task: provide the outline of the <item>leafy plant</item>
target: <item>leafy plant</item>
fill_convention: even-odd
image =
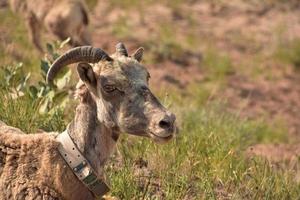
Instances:
[[[3,68],[0,68],[1,72],[2,72],[0,77],[2,81],[0,83],[0,88],[8,90],[9,92],[16,95],[20,95],[20,92],[24,91],[27,85],[27,82],[30,76],[30,73],[29,73],[24,76],[23,69],[22,71],[23,63],[18,63],[17,65],[11,66],[7,66]]]
[[[40,65],[42,80],[38,81],[38,83],[29,85],[28,81],[30,77],[30,73],[25,74],[22,68],[24,64],[20,63],[15,66],[8,66],[0,69],[3,71],[2,79],[6,81],[0,83],[0,87],[7,90],[15,97],[23,96],[26,92],[33,99],[40,101],[38,109],[41,113],[51,112],[54,108],[58,106],[62,108],[65,106],[68,100],[66,97],[68,96],[68,90],[67,85],[69,84],[71,77],[71,70],[65,70],[60,74],[56,80],[56,84],[51,86],[46,83],[46,75],[52,63],[59,55],[57,52],[57,50],[62,48],[70,40],[66,40],[61,43],[47,44],[48,56],[42,60]]]
[[[69,38],[61,43],[47,44],[48,55],[45,59],[41,60],[40,69],[41,67],[41,74],[43,78],[41,82],[40,80],[37,85],[32,85],[29,87],[29,91],[32,98],[41,98],[42,100],[41,106],[39,109],[40,112],[48,112],[52,110],[54,106],[58,106],[64,108],[68,100],[66,97],[68,96],[68,89],[67,85],[70,83],[71,75],[71,71],[68,69],[63,70],[58,76],[54,85],[49,85],[46,81],[46,76],[49,69],[52,63],[59,55],[57,52],[58,49],[62,49],[69,41]]]
[[[43,79],[30,85],[30,73],[25,73],[23,68],[24,64],[20,63],[16,65],[11,65],[0,68],[0,87],[1,99],[0,109],[1,113],[0,118],[9,124],[20,128],[26,131],[31,132],[39,128],[42,128],[46,130],[62,130],[65,126],[63,120],[63,110],[69,101],[68,94],[68,89],[67,85],[70,83],[71,74],[70,70],[65,70],[57,77],[55,84],[51,85],[46,83],[46,75],[52,63],[59,55],[57,51],[62,48],[69,40],[69,39],[61,43],[47,44],[48,55],[41,61],[40,68],[40,74]],[[20,115],[11,116],[11,113],[17,113]]]

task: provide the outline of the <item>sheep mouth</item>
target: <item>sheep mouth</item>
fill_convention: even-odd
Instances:
[[[146,131],[148,132],[131,133],[129,134],[133,135],[145,137],[150,138],[152,138],[155,142],[162,143],[170,141],[174,136],[174,134],[172,133],[168,134],[170,135],[162,136],[158,135],[151,131]]]
[[[162,142],[166,142],[172,139],[173,138],[173,134],[172,133],[166,136],[160,136],[150,131],[149,133],[150,137],[154,139],[154,141]]]

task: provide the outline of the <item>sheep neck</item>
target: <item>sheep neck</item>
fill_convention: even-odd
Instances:
[[[94,169],[99,175],[103,175],[103,167],[105,162],[113,151],[119,134],[115,131],[109,128],[99,121],[97,117],[97,109],[96,105],[93,100],[88,103],[82,102],[77,106],[76,111],[75,117],[68,127],[68,133],[83,155],[89,162]]]

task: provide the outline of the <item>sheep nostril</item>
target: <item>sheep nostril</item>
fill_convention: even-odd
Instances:
[[[171,126],[171,122],[167,120],[161,120],[159,123],[159,127],[163,129],[169,129]]]

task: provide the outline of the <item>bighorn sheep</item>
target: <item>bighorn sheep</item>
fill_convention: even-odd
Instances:
[[[9,0],[10,6],[14,13],[22,13],[26,20],[27,25],[29,30],[29,34],[30,38],[37,49],[41,52],[43,52],[43,50],[40,39],[40,35],[43,28],[43,26],[52,34],[56,36],[61,40],[66,40],[69,36],[71,39],[70,44],[73,46],[90,45],[91,41],[90,35],[87,29],[88,21],[88,13],[86,3],[82,0]]]
[[[123,132],[135,135],[149,137],[158,142],[169,141],[175,134],[175,116],[164,107],[152,93],[148,86],[149,73],[140,62],[143,55],[143,48],[139,48],[135,53],[129,56],[124,45],[120,42],[116,47],[116,53],[110,56],[100,49],[88,46],[74,48],[58,58],[53,64],[47,75],[47,79],[50,84],[56,75],[64,66],[79,62],[77,69],[80,79],[77,87],[76,96],[81,100],[76,109],[75,119],[67,126],[67,132],[78,149],[91,165],[98,177],[103,177],[103,167],[106,160],[112,153],[119,136]],[[8,126],[0,122],[0,200],[25,199],[48,199],[85,200],[94,199],[93,195],[75,175],[58,150],[61,144],[57,139],[63,133],[20,134],[20,130]],[[87,63],[94,63],[93,66]]]

